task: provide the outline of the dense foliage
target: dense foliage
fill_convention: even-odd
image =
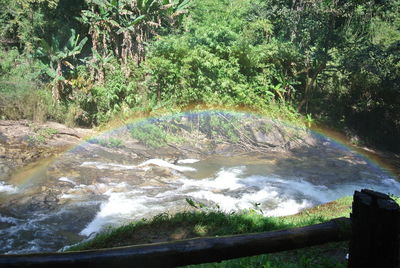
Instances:
[[[260,110],[268,110],[276,106],[284,118],[298,112],[348,130],[366,141],[400,151],[400,144],[396,141],[400,134],[400,20],[399,16],[400,0],[361,0],[353,1],[331,0],[159,0],[0,0],[1,8],[0,13],[0,117],[7,118],[49,119],[84,125],[96,125],[107,121],[118,114],[127,114],[133,111],[147,111],[161,107],[186,107],[195,104],[206,104],[250,107]]]

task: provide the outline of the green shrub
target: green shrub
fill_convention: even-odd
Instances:
[[[181,141],[181,139],[171,133],[164,130],[163,127],[155,124],[147,123],[143,123],[141,124],[137,124],[132,128],[131,133],[132,137],[140,141],[147,146],[154,148],[158,148],[166,145],[169,143],[173,143]]]
[[[0,48],[0,118],[5,119],[28,119],[38,121],[53,120],[62,122],[64,119],[64,111],[63,106],[53,102],[51,94],[41,82],[40,77],[43,67],[41,63],[25,56],[20,54],[17,49],[4,50]]]
[[[124,146],[123,141],[117,138],[109,137],[111,138],[103,139],[96,139],[96,142],[102,146],[112,148],[122,148]]]

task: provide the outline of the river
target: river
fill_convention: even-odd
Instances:
[[[160,154],[156,152],[150,157],[145,157],[139,154],[141,148],[137,143],[132,147],[126,130],[112,132],[113,137],[124,141],[124,145],[117,148],[109,148],[98,142],[88,141],[56,157],[39,161],[20,170],[7,180],[0,182],[0,253],[7,254],[56,251],[90,237],[109,226],[118,226],[133,220],[148,218],[163,212],[172,213],[188,209],[187,198],[203,203],[207,207],[222,210],[228,212],[252,208],[256,208],[266,216],[277,216],[293,214],[303,209],[334,200],[343,196],[350,195],[356,190],[368,188],[387,193],[400,195],[400,184],[394,174],[376,161],[377,155],[361,153],[336,139],[317,134],[312,134],[319,139],[319,148],[301,148],[285,151],[202,154]]]

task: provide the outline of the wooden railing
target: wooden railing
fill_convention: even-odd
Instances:
[[[242,257],[302,248],[333,242],[350,240],[350,252],[349,267],[383,267],[387,268],[398,267],[399,261],[399,206],[386,195],[366,190],[354,194],[352,219],[344,218],[338,218],[325,223],[290,229],[251,234],[219,237],[199,238],[167,243],[150,244],[99,250],[61,253],[49,253],[18,255],[0,255],[0,267],[50,267],[55,268],[80,266],[78,267],[109,267],[113,268],[140,267],[170,267],[219,261]]]
[[[349,219],[341,218],[324,223],[298,228],[244,235],[190,239],[176,242],[141,245],[101,250],[75,252],[44,254],[12,255],[6,255],[0,256],[0,265],[12,265],[16,267],[26,266],[39,267],[72,267],[76,264],[83,265],[82,267],[110,267],[114,268],[121,267],[172,267],[184,265],[219,261],[229,259],[306,247],[337,241],[348,240],[350,236],[345,230],[349,230],[350,223]]]

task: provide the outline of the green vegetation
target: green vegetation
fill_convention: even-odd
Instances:
[[[137,139],[146,145],[152,148],[158,148],[166,145],[170,143],[176,143],[182,141],[182,138],[180,138],[175,135],[171,134],[171,131],[167,131],[164,127],[171,128],[171,127],[149,123],[145,123],[136,125],[131,131],[131,134],[133,138]]]
[[[314,0],[308,1],[280,0],[7,0],[0,1],[0,45],[0,119],[31,119],[37,121],[53,120],[71,125],[94,126],[106,123],[116,117],[123,118],[136,113],[150,115],[169,109],[181,111],[194,107],[226,107],[233,110],[248,109],[277,118],[294,121],[300,119],[309,126],[318,121],[347,130],[362,141],[400,152],[400,20],[399,16],[400,0],[382,1],[377,0],[361,1]],[[164,232],[163,237],[168,237],[180,228],[191,237],[262,231],[317,223],[348,213],[348,199],[341,199],[332,204],[305,211],[295,216],[279,218],[265,218],[253,212],[246,212],[229,215],[219,212],[187,212],[172,216],[163,214],[151,220],[145,220],[101,234],[94,240],[80,246],[90,248],[144,242],[147,238],[126,239],[127,232],[137,234],[155,231]],[[236,143],[249,142],[242,121],[232,118],[209,117],[195,126],[208,136]],[[174,123],[140,124],[130,131],[131,136],[150,147],[155,148],[182,141],[182,135],[175,135]],[[269,255],[221,263],[215,266],[244,266],[281,267],[281,255]],[[57,131],[50,129],[39,129],[28,141],[42,144]],[[306,251],[302,251],[299,263],[288,267],[318,267]],[[110,138],[96,141],[102,146],[118,148],[124,145],[121,140]]]
[[[107,122],[117,115],[123,117],[138,112],[148,113],[164,107],[174,107],[178,110],[199,105],[226,107],[236,109],[245,107],[283,119],[299,118],[302,113],[307,124],[321,121],[347,130],[365,141],[399,151],[397,138],[400,134],[400,82],[399,63],[400,21],[398,17],[400,1],[358,1],[346,2],[327,0],[304,1],[282,0],[127,0],[0,0],[1,5],[7,7],[0,11],[0,118],[9,119],[25,118],[39,120],[54,120],[67,123],[91,126]]]
[[[264,217],[253,209],[236,213],[226,213],[208,208],[192,200],[186,200],[200,209],[171,215],[164,213],[149,220],[145,219],[117,228],[111,228],[97,235],[94,239],[72,247],[68,251],[95,249],[147,243],[176,240],[197,237],[219,236],[275,230],[321,223],[337,217],[348,217],[351,210],[352,197],[345,197],[335,201],[306,210],[292,216],[278,217]],[[345,243],[338,243],[320,248],[312,248],[276,254],[265,255],[228,261],[217,264],[205,264],[199,266],[211,267],[342,267],[334,265],[345,265],[332,260],[325,254],[320,254],[330,248],[347,248]],[[317,262],[321,266],[316,266]],[[282,265],[287,262],[286,266]]]
[[[44,143],[50,138],[54,135],[58,133],[58,130],[48,127],[43,128],[39,127],[34,124],[33,124],[29,126],[35,133],[35,134],[31,136],[28,136],[28,141],[31,143],[43,144]]]
[[[253,257],[249,257],[225,261],[218,263],[211,263],[207,264],[184,266],[187,267],[206,268],[212,267],[225,268],[232,267],[244,267],[274,268],[343,268],[347,267],[347,262],[343,260],[344,256],[337,258],[327,255],[326,252],[330,251],[335,252],[338,248],[342,250],[338,252],[343,254],[348,249],[346,243],[333,243],[322,247],[315,247],[306,249],[290,251],[290,252],[266,255],[261,255]]]
[[[286,127],[280,123],[279,130],[276,125],[278,121],[271,120],[262,116],[219,110],[201,110],[195,111],[191,110],[190,113],[176,113],[154,119],[146,120],[134,123],[129,126],[131,136],[150,148],[157,148],[185,143],[187,145],[198,146],[201,144],[212,151],[220,144],[237,146],[247,150],[256,150],[260,152],[269,147],[262,143],[264,137],[260,137],[260,133],[264,133],[269,134],[276,133],[289,141],[298,139],[301,140],[305,132],[304,122],[298,119],[291,119],[290,123],[298,128]]]
[[[109,137],[111,138],[103,139],[100,138],[93,141],[94,142],[100,144],[102,146],[112,148],[122,148],[124,146],[123,141],[117,138]]]

